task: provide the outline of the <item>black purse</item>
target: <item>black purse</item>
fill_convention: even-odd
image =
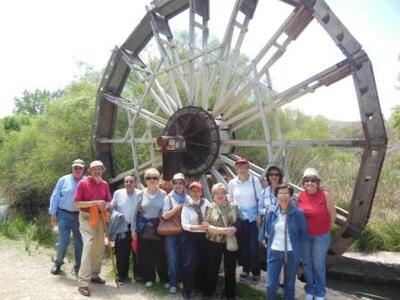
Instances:
[[[136,231],[140,236],[142,239],[153,240],[160,240],[161,236],[157,234],[157,229],[159,222],[159,218],[153,218],[149,219],[145,217],[144,218],[142,207],[143,194],[141,194],[141,196],[139,200],[139,209],[137,214]]]

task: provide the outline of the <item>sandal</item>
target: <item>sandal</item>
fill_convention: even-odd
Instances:
[[[78,290],[80,294],[87,297],[90,296],[90,292],[88,287],[79,287]]]

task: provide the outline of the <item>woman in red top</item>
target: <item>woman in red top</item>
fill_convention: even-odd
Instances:
[[[336,213],[334,201],[330,200],[326,191],[320,188],[321,179],[318,172],[312,168],[308,168],[304,171],[302,180],[304,191],[299,194],[297,206],[303,210],[306,219],[308,228],[308,236],[302,241],[302,250],[304,269],[306,281],[305,289],[306,295],[306,300],[320,300],[324,299],[326,292],[325,286],[326,280],[326,258],[327,252],[330,246],[331,238],[330,234],[331,228],[335,221],[336,217]]]

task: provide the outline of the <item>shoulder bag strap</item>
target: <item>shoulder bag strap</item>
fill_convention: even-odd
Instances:
[[[255,187],[255,181],[253,175],[252,177],[252,182],[254,194],[256,200],[257,206],[258,208],[258,205],[259,199],[258,199]]]

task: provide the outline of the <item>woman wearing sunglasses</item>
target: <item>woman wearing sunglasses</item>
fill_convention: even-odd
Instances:
[[[164,250],[163,239],[155,232],[159,223],[159,218],[161,214],[166,193],[158,187],[160,176],[158,170],[154,168],[146,169],[144,176],[147,187],[143,191],[137,202],[135,202],[132,225],[136,230],[132,230],[132,240],[138,240],[139,252],[139,260],[141,265],[143,278],[146,287],[150,288],[153,284],[156,278],[156,269],[161,283],[163,283],[165,288],[169,288],[168,280],[169,282],[166,256]]]
[[[278,167],[273,165],[267,169],[266,178],[267,186],[263,189],[262,197],[259,202],[259,214],[263,217],[267,215],[269,211],[273,209],[279,203],[275,195],[274,190],[278,185],[282,183],[283,179],[283,174],[282,170]],[[263,227],[265,222],[263,221],[261,232],[264,235],[264,231]],[[263,236],[258,239],[261,240],[265,238],[267,244],[267,238]]]
[[[308,236],[303,240],[302,245],[303,262],[306,282],[305,288],[306,296],[306,300],[323,300],[326,293],[325,282],[326,284],[326,258],[327,252],[330,246],[331,238],[330,234],[331,228],[335,221],[336,217],[335,202],[328,197],[327,192],[320,187],[321,178],[318,172],[312,168],[308,168],[304,171],[302,180],[304,190],[299,194],[297,204],[304,212],[306,218],[308,229]]]

